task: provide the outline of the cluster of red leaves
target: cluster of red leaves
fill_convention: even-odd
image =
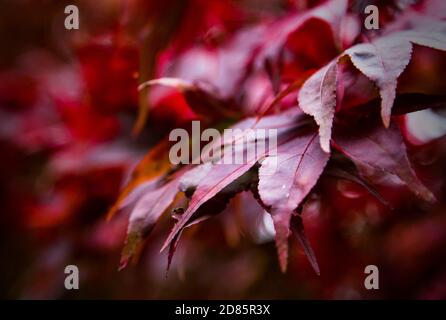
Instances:
[[[78,264],[82,271],[81,288],[76,297],[253,297],[352,297],[352,290],[362,285],[364,264],[377,263],[385,286],[379,296],[445,297],[444,255],[431,253],[444,252],[445,140],[441,139],[425,144],[412,145],[411,119],[417,114],[441,115],[445,93],[444,1],[373,1],[380,6],[381,31],[363,31],[363,1],[341,1],[211,1],[201,0],[79,2],[83,19],[81,30],[47,34],[58,22],[63,8],[33,6],[31,2],[9,3],[0,22],[11,21],[18,12],[23,14],[13,28],[0,28],[9,44],[0,55],[15,56],[15,63],[0,73],[0,151],[1,252],[6,259],[0,266],[2,294],[12,297],[65,297],[74,294],[63,290],[63,268],[68,264]],[[172,167],[168,158],[170,142],[159,138],[176,127],[190,128],[190,120],[201,119],[202,127],[269,128],[278,129],[278,170],[271,177],[269,151],[241,165],[209,165]],[[140,253],[145,239],[151,234],[144,253],[149,258],[127,272],[115,272],[127,225],[125,213],[104,224],[104,215],[117,196],[125,171],[152,144],[152,148],[136,168],[109,215],[121,210],[129,212],[128,238],[122,255],[121,268]],[[174,266],[180,278],[186,270],[189,281],[163,280],[164,261],[157,245],[172,222],[168,209],[177,223],[167,242],[171,257],[182,234]],[[284,275],[277,274],[270,221],[275,224],[281,266],[286,266],[288,251],[291,271]],[[291,248],[300,243],[316,272],[321,265],[321,278],[307,277],[311,270],[299,250],[288,250],[288,238]],[[139,140],[130,140],[138,105],[140,110],[134,130]],[[429,205],[434,193],[440,204]],[[429,125],[422,124],[417,127],[431,133]],[[23,27],[28,32],[8,32]],[[382,126],[379,111],[389,128]],[[420,196],[413,198],[407,188]]]
[[[318,183],[326,175],[356,183],[367,190],[389,208],[389,201],[376,190],[383,185],[404,185],[423,201],[433,203],[437,198],[418,178],[409,160],[399,123],[402,115],[427,108],[438,109],[444,107],[445,97],[425,90],[419,84],[423,79],[415,79],[402,90],[398,85],[398,78],[410,64],[413,51],[423,46],[440,51],[446,50],[446,24],[438,14],[441,1],[423,1],[419,4],[405,7],[403,12],[396,10],[396,0],[382,6],[387,14],[383,16],[380,31],[362,30],[362,15],[345,0],[333,0],[324,2],[307,10],[289,13],[280,19],[232,29],[225,39],[208,44],[186,46],[180,41],[160,54],[154,73],[158,78],[141,84],[140,90],[144,97],[148,93],[150,102],[142,104],[140,122],[144,120],[149,104],[155,110],[161,105],[178,105],[191,111],[191,117],[200,119],[208,126],[223,126],[235,121],[231,128],[246,129],[278,129],[277,148],[255,156],[241,164],[203,164],[196,166],[170,167],[167,156],[169,143],[163,140],[139,165],[109,216],[120,210],[128,210],[130,214],[127,239],[122,255],[121,268],[126,266],[130,258],[138,255],[145,240],[163,213],[171,206],[175,207],[173,217],[177,220],[161,250],[169,248],[169,265],[183,230],[220,213],[230,199],[240,192],[250,190],[255,200],[271,215],[274,224],[277,250],[281,269],[286,271],[290,234],[299,241],[315,271],[320,273],[315,255],[305,234],[302,219],[302,209]],[[274,170],[271,155],[277,153],[278,167]],[[244,152],[245,144],[236,150]]]

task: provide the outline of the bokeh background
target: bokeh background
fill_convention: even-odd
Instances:
[[[174,92],[148,98],[138,94],[137,83],[162,75],[182,55],[182,62],[176,72],[189,77],[206,74],[211,77],[216,64],[212,54],[241,29],[280,18],[291,12],[304,11],[324,1],[308,0],[214,0],[175,0],[153,1],[134,0],[66,1],[0,0],[0,297],[18,299],[166,299],[170,298],[251,299],[370,299],[393,298],[446,299],[446,220],[445,209],[446,146],[444,114],[422,111],[401,120],[411,159],[419,176],[436,193],[439,203],[427,206],[402,186],[384,187],[380,190],[393,205],[391,211],[361,187],[346,181],[327,178],[322,180],[304,208],[304,223],[321,269],[318,277],[311,268],[301,248],[293,242],[288,273],[282,274],[278,266],[272,224],[247,192],[237,196],[222,214],[188,231],[179,246],[171,270],[166,278],[166,255],[158,251],[173,221],[168,215],[164,216],[151,235],[138,263],[118,272],[120,254],[125,236],[128,216],[121,213],[106,224],[105,217],[134,166],[155,143],[173,128],[183,126],[196,116],[181,96]],[[411,65],[402,76],[400,88],[445,94],[445,54],[416,47]],[[289,77],[321,66],[333,56],[332,49],[310,26],[306,36],[296,34],[298,41],[290,41],[290,51],[299,53],[298,58],[284,76]],[[440,14],[420,1],[351,1],[352,15],[369,2],[380,4],[382,23],[396,18],[409,6],[416,5],[430,14]],[[254,114],[253,107],[271,87],[268,77],[258,73],[248,82],[243,115]],[[80,272],[80,290],[70,291],[64,289],[64,267],[70,264],[78,265]],[[364,289],[364,267],[370,264],[378,265],[380,272],[380,290]],[[66,30],[64,9],[67,4],[76,4],[80,12],[80,30]],[[138,122],[138,106],[146,102],[152,106],[146,123]],[[317,50],[300,52],[305,47]]]

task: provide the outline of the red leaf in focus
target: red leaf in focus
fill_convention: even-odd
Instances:
[[[237,194],[248,189],[254,179],[257,169],[253,168],[230,183],[214,196],[203,204],[195,211],[187,222],[174,237],[169,246],[167,272],[169,268],[175,251],[182,233],[185,228],[192,226],[208,219],[213,216],[217,215],[225,209],[230,199],[234,197]],[[213,168],[210,163],[206,163],[188,172],[181,178],[180,185],[180,189],[186,193],[186,196],[190,197],[190,193],[194,193],[202,181],[207,178],[210,172]],[[180,221],[187,218],[182,218],[184,212],[180,215],[173,216]]]
[[[298,96],[299,106],[305,112],[313,116],[319,126],[320,139],[323,150],[328,152],[336,103],[336,71],[338,60],[348,54],[354,66],[373,81],[380,88],[381,104],[381,113],[384,124],[387,128],[390,123],[391,110],[396,96],[397,79],[404,70],[411,58],[412,46],[411,42],[441,50],[446,50],[446,38],[443,34],[446,27],[445,23],[435,22],[435,28],[396,32],[384,37],[379,38],[369,43],[361,43],[350,48],[334,60],[317,72],[305,82]]]
[[[219,192],[235,180],[245,173],[256,163],[257,159],[253,159],[245,164],[239,165],[235,164],[231,165],[227,165],[223,164],[215,166],[207,176],[206,179],[201,181],[193,195],[187,209],[180,219],[175,225],[166,240],[161,249],[162,251],[170,244],[174,238],[183,228],[191,218],[194,213],[207,201],[214,197]]]
[[[306,113],[314,117],[316,122],[319,126],[320,145],[325,152],[329,152],[332,127],[336,104],[336,84],[337,60],[331,62],[326,66],[318,71],[309,78],[304,84],[298,95],[299,107]]]
[[[175,225],[165,242],[161,250],[162,251],[171,243],[174,238],[186,225],[198,209],[204,204],[237,179],[243,175],[261,159],[268,154],[269,150],[265,149],[260,152],[258,150],[253,154],[246,152],[247,144],[256,142],[250,140],[242,134],[240,137],[231,137],[232,146],[235,151],[231,156],[235,156],[235,153],[239,152],[243,153],[244,160],[242,164],[226,164],[223,162],[215,164],[210,171],[206,175],[206,179],[201,180],[195,190],[190,201],[188,208]],[[277,115],[265,117],[259,121],[255,118],[251,118],[241,122],[233,127],[238,129],[263,128],[281,128],[281,137],[277,139],[279,144],[289,141],[289,131],[298,125],[298,121],[302,115],[296,109]],[[222,142],[220,140],[215,146],[220,147]],[[222,141],[226,144],[229,141]]]
[[[381,115],[385,126],[388,127],[390,122],[391,109],[396,95],[397,79],[399,75],[403,72],[410,60],[412,48],[410,42],[404,39],[392,36],[378,39],[370,43],[359,44],[345,51],[350,57],[354,65],[369,78],[379,87],[382,101],[381,108]]]
[[[412,46],[411,42],[421,45],[441,50],[446,50],[446,38],[443,33],[446,29],[446,24],[439,24],[438,28],[431,30],[422,30],[404,31],[399,33],[395,33],[385,37],[379,38],[369,43],[359,44],[345,51],[355,66],[379,87],[382,101],[381,108],[381,115],[385,126],[388,127],[390,122],[391,110],[395,99],[397,84],[397,79],[401,74],[409,63],[411,58],[412,50]]]
[[[324,168],[329,158],[329,154],[324,152],[318,143],[316,130],[307,130],[301,133],[299,129],[295,138],[279,146],[277,150],[277,158],[271,157],[267,157],[261,164],[259,171],[259,180],[258,191],[263,204],[268,210],[271,213],[276,231],[276,241],[281,268],[284,273],[287,265],[288,251],[288,239],[290,220],[293,212],[300,204],[316,183]]]

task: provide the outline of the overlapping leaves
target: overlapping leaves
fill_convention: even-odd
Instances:
[[[328,152],[330,148],[330,142],[336,103],[336,67],[339,60],[346,56],[350,58],[355,67],[372,81],[379,89],[381,100],[381,116],[385,126],[389,127],[392,107],[396,96],[397,80],[410,61],[412,50],[412,43],[440,50],[446,50],[446,23],[437,22],[433,28],[423,28],[407,31],[395,32],[367,43],[358,44],[348,49],[343,53],[317,72],[305,83],[300,91],[298,99],[300,108],[308,114],[314,117],[319,127],[320,142],[323,149]]]
[[[302,86],[298,94],[299,105],[273,115],[248,118],[232,126],[239,129],[277,129],[276,144],[249,156],[246,150],[248,144],[257,142],[248,140],[246,136],[233,141],[235,151],[243,154],[244,161],[240,164],[206,163],[194,167],[188,166],[165,171],[158,177],[150,177],[148,186],[141,185],[132,192],[128,190],[118,204],[118,209],[132,202],[127,242],[123,252],[122,267],[136,253],[158,219],[172,204],[177,194],[183,195],[187,208],[183,208],[174,215],[177,221],[164,243],[162,250],[169,247],[169,264],[184,228],[220,213],[231,198],[241,191],[250,190],[265,210],[271,214],[276,232],[276,243],[281,269],[286,271],[289,235],[298,240],[316,273],[320,271],[314,254],[305,235],[300,209],[306,198],[326,172],[326,165],[332,156],[330,149],[330,144],[344,156],[344,160],[354,163],[359,174],[343,173],[340,178],[350,177],[385,203],[384,199],[371,186],[381,182],[369,173],[371,168],[382,175],[396,178],[421,198],[429,202],[435,201],[435,196],[420,180],[411,166],[398,125],[390,121],[393,112],[400,115],[430,106],[429,99],[421,99],[427,103],[404,102],[406,97],[397,95],[398,78],[410,62],[413,44],[446,51],[445,24],[441,22],[434,22],[431,28],[419,28],[388,33],[367,43],[360,43],[349,48],[314,73]],[[338,110],[339,98],[336,93],[337,85],[343,79],[338,76],[338,63],[348,58],[357,69],[375,84],[379,91],[380,101],[370,99],[369,106],[372,111],[364,106],[357,106],[350,117],[345,117],[342,110]],[[294,18],[289,17],[277,25],[272,34],[278,35],[274,46],[261,46],[244,55],[246,66],[270,59],[278,59],[278,52],[290,33],[303,25],[308,19],[319,18],[331,24],[333,30],[337,30],[336,17],[346,14],[344,7],[327,16],[323,14],[335,1],[331,1],[308,14]],[[225,116],[225,105],[232,100],[188,80],[166,78],[148,82],[149,85],[159,84],[173,86],[182,91],[197,109],[207,103],[219,107],[209,110],[220,116]],[[300,84],[277,95],[272,104],[279,105],[281,100],[292,91],[299,89]],[[444,99],[435,97],[434,106],[444,107]],[[373,111],[379,109],[384,126],[380,123],[378,115]],[[258,54],[250,61],[247,57],[254,53]]]

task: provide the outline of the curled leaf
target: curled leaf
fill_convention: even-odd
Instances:
[[[330,152],[330,143],[332,127],[336,104],[336,89],[337,59],[336,59],[312,75],[304,84],[298,96],[299,107],[307,114],[313,116],[319,127],[319,132],[321,148],[326,152]]]

